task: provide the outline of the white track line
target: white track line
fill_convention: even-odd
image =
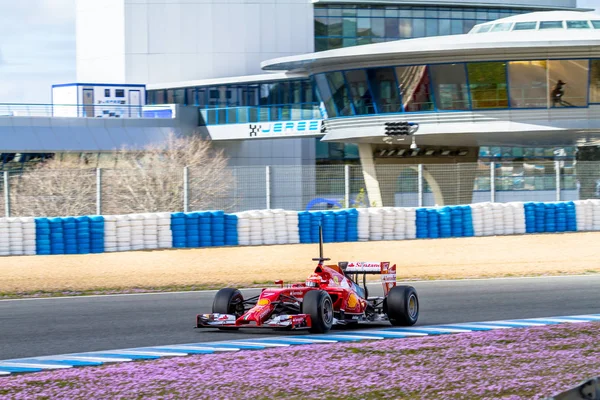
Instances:
[[[108,294],[92,295],[68,296],[45,297],[35,298],[1,299],[0,302],[21,301],[59,300],[72,299],[98,298],[132,296],[145,296],[158,295],[181,294],[216,293],[219,290],[215,289],[213,290],[183,291],[161,292],[135,293]],[[485,278],[442,279],[438,280],[409,280],[397,281],[397,283],[406,284],[434,284],[440,282],[448,283],[478,281],[512,280],[527,279],[563,279],[596,276],[600,276],[597,274],[577,274],[575,275],[561,275],[539,276],[507,277]],[[259,290],[262,288],[259,287],[255,288],[241,288],[238,290],[245,291]],[[367,285],[381,285],[381,282],[367,282]],[[272,287],[266,284],[265,287]]]
[[[24,361],[16,362],[12,362],[4,361],[0,363],[0,367],[6,367],[29,368],[52,369],[70,369],[74,367],[72,365],[54,364],[40,364],[33,362],[29,363]]]

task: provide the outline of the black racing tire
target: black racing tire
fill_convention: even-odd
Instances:
[[[384,312],[386,313],[391,324],[395,326],[412,326],[417,322],[419,314],[419,302],[417,293],[414,287],[410,286],[397,286],[392,288],[391,288],[385,300],[384,307]]]
[[[331,298],[327,292],[322,290],[313,290],[307,292],[304,296],[302,303],[302,313],[310,315],[311,321],[311,328],[308,329],[312,333],[325,333],[329,331],[333,324],[333,303]]]
[[[222,288],[216,294],[213,302],[212,311],[213,313],[226,314],[233,314],[238,318],[244,313],[243,296],[239,290],[234,288]],[[230,327],[219,327],[220,330],[237,330],[240,328]]]

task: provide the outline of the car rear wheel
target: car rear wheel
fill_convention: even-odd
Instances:
[[[324,333],[329,331],[333,324],[333,303],[331,298],[326,291],[318,290],[314,290],[306,293],[303,299],[302,306],[302,313],[310,315],[311,321],[311,328],[308,330],[313,333]]]
[[[419,302],[416,290],[411,286],[396,286],[391,289],[386,297],[384,311],[387,315],[392,325],[397,326],[412,326],[417,322],[419,314]]]
[[[243,297],[240,291],[234,288],[224,288],[219,290],[215,296],[213,303],[212,310],[213,313],[226,314],[233,314],[238,318],[243,315],[244,312]],[[227,327],[220,327],[219,330],[236,330],[239,328]]]

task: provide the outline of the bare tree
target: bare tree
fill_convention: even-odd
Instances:
[[[115,153],[117,168],[104,171],[103,202],[106,213],[124,213],[178,211],[183,209],[184,186],[183,171],[186,166],[189,170],[188,185],[198,190],[189,191],[189,210],[197,210],[214,208],[216,200],[228,194],[233,182],[232,176],[227,167],[227,160],[222,151],[215,151],[209,142],[197,135],[180,138],[171,133],[165,142],[136,151],[122,150]]]
[[[11,190],[11,214],[15,216],[60,216],[94,214],[95,209],[95,197],[96,189],[95,170],[84,164],[71,161],[64,161],[51,159],[39,165],[20,174],[12,174],[9,181]]]
[[[102,179],[103,214],[114,214],[182,211],[184,194],[183,169],[189,167],[188,183],[190,188],[188,199],[190,210],[222,208],[226,205],[223,201],[230,193],[234,178],[227,167],[227,160],[222,151],[215,151],[209,142],[197,135],[180,137],[170,134],[164,142],[138,150],[121,149],[103,158],[109,160],[114,168],[103,168]],[[95,166],[76,160],[57,159],[48,160],[38,166],[11,178],[12,215],[25,216],[50,216],[83,215],[95,213],[96,187]]]

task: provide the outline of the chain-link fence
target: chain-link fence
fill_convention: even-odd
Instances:
[[[380,206],[400,206],[409,207],[462,204],[479,202],[542,201],[572,200],[600,198],[600,162],[551,161],[547,162],[513,162],[486,162],[451,164],[415,164],[377,165],[374,175],[365,179],[361,165],[264,166],[228,168],[225,173],[214,176],[201,167],[193,167],[163,171],[139,169],[62,169],[38,171],[6,172],[0,175],[0,208],[3,216],[49,216],[190,211],[219,209],[232,212],[254,209],[280,208],[293,210]]]

